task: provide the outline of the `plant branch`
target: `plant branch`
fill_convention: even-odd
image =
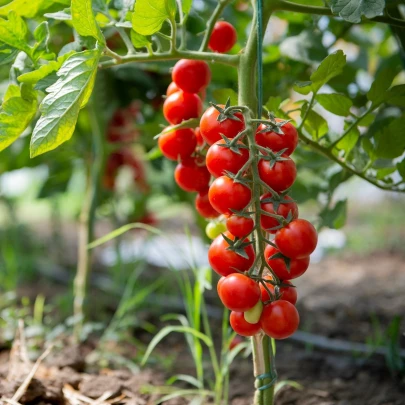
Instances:
[[[333,14],[329,7],[322,7],[306,5],[299,4],[284,0],[273,0],[272,3],[273,10],[278,11],[288,11],[300,13],[320,15],[339,17],[339,16]],[[389,24],[393,26],[401,27],[405,27],[405,20],[394,18],[386,15],[384,16],[379,16],[369,19],[365,18],[360,22],[379,22]]]
[[[213,13],[210,18],[207,22],[206,30],[200,47],[200,51],[205,51],[207,50],[210,37],[215,24],[220,17],[224,9],[232,0],[219,0],[217,5]]]
[[[316,151],[323,155],[327,157],[341,166],[342,168],[379,188],[383,190],[390,191],[405,193],[405,188],[402,189],[398,188],[393,188],[393,186],[382,184],[375,180],[370,178],[364,173],[353,168],[346,163],[337,156],[333,154],[331,150],[310,139],[301,132],[303,131],[299,131],[299,137],[305,144],[309,146]]]
[[[100,62],[99,67],[102,68],[108,68],[119,65],[134,62],[152,62],[185,59],[202,60],[224,64],[230,66],[237,67],[239,62],[240,56],[238,55],[232,55],[213,53],[209,52],[187,51],[176,50],[169,52],[155,53],[152,55],[145,53],[123,56],[118,59],[114,58],[106,61]]]

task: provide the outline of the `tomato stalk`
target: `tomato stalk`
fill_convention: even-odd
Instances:
[[[262,188],[262,182],[258,173],[259,151],[255,142],[255,136],[256,124],[253,120],[252,112],[258,111],[258,103],[256,89],[257,43],[258,39],[257,22],[257,11],[256,2],[253,1],[254,15],[252,21],[252,26],[246,47],[240,58],[238,69],[238,104],[243,107],[242,114],[243,112],[245,123],[245,131],[247,136],[252,163],[251,167],[252,189],[252,202],[255,219],[255,228],[253,232],[253,236],[255,241],[256,259],[254,266],[252,270],[257,276],[261,277],[265,267],[267,267],[265,263],[264,252],[266,238],[260,227],[260,222],[261,208],[260,199]],[[274,385],[275,369],[273,359],[273,349],[271,343],[270,338],[260,333],[252,338],[254,374],[256,378],[256,389],[254,403],[256,405],[272,405],[274,401]],[[263,22],[267,23],[272,11],[268,6],[263,12]],[[276,284],[280,284],[277,276],[269,269],[273,276]]]
[[[87,168],[87,181],[86,192],[81,211],[79,220],[78,243],[78,264],[76,274],[74,281],[74,316],[76,320],[74,328],[74,336],[76,341],[80,340],[84,318],[84,302],[86,295],[88,277],[90,270],[91,254],[88,245],[93,240],[95,214],[98,198],[98,192],[100,179],[104,164],[103,135],[98,118],[97,112],[93,102],[90,102],[88,108],[89,116],[91,124],[93,153]]]

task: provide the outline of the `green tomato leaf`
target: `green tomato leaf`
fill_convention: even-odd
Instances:
[[[70,2],[69,0],[60,0],[56,1],[50,0],[14,0],[0,8],[0,16],[6,16],[10,11],[14,11],[18,15],[22,17],[29,18],[33,18],[42,14],[44,10],[45,10],[57,3],[68,6]]]
[[[314,140],[317,140],[328,133],[328,124],[326,120],[320,115],[316,111],[310,110],[307,115],[304,125],[304,129],[311,135]],[[301,110],[301,118],[303,118],[308,107],[308,103],[306,103]]]
[[[405,137],[403,136],[404,132],[405,122],[405,114],[399,118],[395,119],[388,125],[381,128],[374,136],[376,143],[376,153],[379,158],[383,158],[392,159],[400,156],[404,153],[405,149]]]
[[[135,4],[135,8],[132,19],[133,29],[140,34],[145,35],[151,35],[159,31],[166,20],[174,20],[176,13],[176,0],[137,0]]]
[[[10,85],[6,93],[0,112],[0,151],[2,151],[16,140],[28,126],[31,121],[34,117],[37,110],[37,102],[36,93],[31,89],[26,89],[22,95],[20,89],[17,85]]]
[[[337,202],[333,208],[326,208],[320,213],[320,217],[322,221],[322,225],[331,228],[335,229],[339,229],[343,227],[346,221],[347,213],[347,200],[342,200]]]
[[[402,161],[396,164],[396,166],[397,170],[403,179],[405,179],[405,159],[402,160]]]
[[[342,140],[338,142],[336,146],[341,150],[345,150],[345,155],[346,157],[355,146],[360,136],[360,133],[357,127],[354,127]],[[348,123],[346,126],[349,125]]]
[[[316,99],[322,107],[334,114],[345,117],[349,115],[351,108],[353,104],[350,98],[344,95],[340,94],[317,94]]]
[[[312,82],[312,91],[316,92],[325,84],[334,77],[342,73],[342,71],[346,63],[346,56],[342,50],[338,50],[338,51],[327,56],[321,63],[315,72],[311,76],[310,78]]]
[[[401,107],[405,107],[405,84],[395,86],[388,90],[386,94],[386,100],[385,100],[387,103]]]
[[[0,44],[0,65],[2,65],[10,63],[14,61],[19,51],[16,49],[6,44]]]
[[[387,68],[380,70],[371,86],[370,90],[367,94],[367,98],[372,102],[373,106],[376,106],[382,103],[386,100],[388,95],[387,91],[390,87],[394,78],[398,73],[395,69],[391,68]]]
[[[297,82],[294,87],[295,91],[301,94],[307,95],[311,92],[318,92],[320,88],[337,75],[341,74],[346,64],[346,56],[340,49],[338,51],[327,56],[321,63],[318,67],[315,72],[313,72],[310,78],[310,81],[302,82]]]
[[[188,14],[190,12],[192,5],[192,0],[182,0],[181,5],[182,3],[182,10],[184,14]]]
[[[333,13],[338,15],[347,21],[353,23],[357,23],[361,22],[362,15],[368,18],[372,18],[382,14],[384,10],[385,6],[385,0],[331,0],[331,8]]]
[[[8,15],[8,20],[0,19],[0,37],[1,41],[7,44],[12,47],[16,48],[27,53],[27,54],[31,54],[31,49],[26,41],[26,37],[28,30],[26,24],[22,18],[17,15],[14,11],[10,11]]]
[[[42,102],[41,109],[42,114],[35,127],[32,135],[30,151],[31,158],[54,149],[71,138],[75,127],[80,109],[84,107],[88,100],[92,92],[96,75],[100,54],[98,50],[89,50],[82,52],[73,54],[65,61],[57,73],[58,79],[52,86],[47,89],[49,93]]]
[[[378,180],[382,180],[386,178],[395,172],[396,172],[397,168],[395,167],[388,167],[386,168],[381,168],[377,170],[376,177]]]
[[[270,96],[268,100],[265,105],[265,106],[269,112],[277,112],[279,109],[282,102],[282,100],[281,96]]]
[[[361,143],[364,150],[368,155],[372,161],[375,161],[377,157],[374,145],[373,144],[370,139],[366,137],[362,137]]]
[[[367,127],[371,125],[374,121],[375,119],[375,115],[371,113],[370,113],[366,115],[359,121],[358,125],[363,127]]]
[[[49,64],[43,65],[38,69],[31,72],[25,73],[19,76],[17,80],[22,83],[26,83],[34,85],[40,80],[44,79],[44,78],[60,69],[62,65],[71,55],[76,52],[72,51],[59,57],[56,61],[51,61]]]
[[[105,40],[96,22],[92,8],[92,0],[72,0],[71,5],[72,23],[78,34],[84,36],[90,36],[94,38],[100,42],[100,43],[104,44]]]
[[[238,96],[236,92],[232,89],[228,88],[223,88],[225,89],[217,89],[212,92],[214,98],[217,103],[220,103],[225,104],[227,101],[229,97],[230,100],[230,104],[233,105],[237,105],[238,103]]]
[[[151,42],[150,41],[146,36],[142,35],[137,32],[133,30],[132,29],[130,34],[131,36],[131,40],[135,48],[141,48],[150,46]]]

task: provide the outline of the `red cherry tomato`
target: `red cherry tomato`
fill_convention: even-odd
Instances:
[[[198,193],[195,200],[195,205],[196,209],[201,216],[205,218],[215,218],[219,216],[220,215],[212,206],[209,200],[208,193],[208,189]]]
[[[259,300],[261,295],[258,283],[244,274],[236,273],[227,276],[222,282],[219,291],[219,296],[224,306],[233,311],[244,312],[254,307]]]
[[[287,301],[295,305],[297,301],[298,296],[297,291],[295,287],[280,287],[279,290],[280,295],[280,299]],[[264,286],[260,283],[261,297],[262,302],[270,301],[270,297],[268,292]],[[269,283],[265,283],[271,293],[274,294],[275,292],[275,287]],[[272,280],[272,277],[270,275],[263,278],[266,280]],[[291,282],[287,281],[283,281],[283,284],[291,284]]]
[[[208,257],[210,265],[214,271],[223,276],[227,276],[238,271],[244,272],[250,269],[253,264],[255,256],[254,250],[252,245],[247,245],[244,249],[249,258],[245,258],[235,252],[226,249],[230,246],[221,234],[212,243],[208,251]],[[224,234],[229,238],[233,240],[236,238],[228,232]]]
[[[278,134],[275,132],[271,131],[260,133],[265,128],[265,124],[261,124],[257,129],[255,138],[258,145],[269,148],[274,152],[278,152],[284,149],[288,149],[283,153],[288,156],[291,155],[296,148],[298,144],[298,134],[296,128],[289,122],[280,127],[284,135]],[[276,118],[277,123],[284,120]]]
[[[221,122],[218,119],[220,114],[218,110],[213,107],[209,107],[204,113],[201,118],[200,124],[200,128],[201,134],[207,143],[211,145],[218,141],[222,139],[221,133],[228,138],[234,138],[240,132],[244,129],[244,122],[243,115],[238,112],[234,114],[240,121],[228,118]],[[219,107],[224,108],[224,105],[219,105]]]
[[[210,175],[208,171],[205,166],[200,164],[196,159],[192,158],[188,158],[179,163],[176,168],[174,174],[176,183],[184,190],[191,192],[195,191],[199,191],[207,189],[210,179]]]
[[[243,312],[238,312],[232,311],[230,315],[230,324],[233,330],[238,334],[246,337],[253,336],[260,332],[261,328],[260,323],[255,324],[251,324],[247,322],[244,318]]]
[[[188,128],[184,129],[178,129],[170,131],[170,126],[164,130],[169,131],[161,134],[158,140],[158,144],[160,149],[165,157],[169,159],[177,161],[179,158],[183,159],[190,156],[194,152],[197,142],[195,134],[193,130]]]
[[[209,83],[211,79],[211,73],[210,69],[208,65],[205,61],[193,60],[188,60],[182,59],[177,62],[174,67],[172,73],[172,79],[180,89],[186,92],[191,93],[197,93],[204,89]]]
[[[276,339],[284,339],[294,334],[298,327],[300,318],[297,310],[295,306],[289,302],[284,300],[279,300],[269,304],[264,307],[259,323],[264,332],[269,336]]]
[[[211,185],[209,191],[209,199],[212,206],[220,213],[229,215],[232,214],[232,210],[240,211],[246,207],[250,203],[251,197],[251,189],[240,183],[235,182],[231,179],[225,176],[220,176]]]
[[[300,259],[308,256],[315,250],[317,243],[317,233],[313,225],[309,222],[303,219],[296,219],[283,228],[277,231],[275,238],[275,242],[280,252],[284,255],[292,259]]]
[[[244,341],[242,337],[240,336],[235,336],[232,340],[229,345],[229,349],[231,350],[236,347]],[[242,312],[242,316],[243,318],[243,314]]]
[[[235,44],[237,40],[237,33],[233,25],[225,21],[220,21],[215,24],[212,32],[210,38],[208,46],[212,51],[220,53],[225,53],[229,51]]]
[[[233,152],[230,148],[220,145],[226,145],[225,141],[221,139],[209,147],[206,157],[206,164],[208,169],[213,176],[218,177],[226,174],[225,172],[227,171],[236,175],[238,172],[249,159],[249,153],[248,149],[242,148],[239,149],[239,153]],[[240,145],[245,146],[242,142],[238,141],[236,145]]]
[[[296,203],[290,197],[286,195],[283,199],[291,201],[287,203],[280,203],[278,207],[277,212],[274,211],[273,202],[261,202],[261,208],[262,210],[271,214],[276,214],[281,216],[287,218],[290,211],[294,219],[298,218],[298,207]],[[268,216],[264,214],[261,214],[260,221],[262,229],[269,233],[275,234],[278,230],[270,230],[280,225],[279,221],[275,218]],[[261,201],[271,198],[271,193],[268,193],[261,196]]]
[[[200,117],[202,110],[202,102],[198,95],[179,91],[168,96],[164,102],[163,107],[163,113],[165,118],[170,124],[175,125],[179,124],[184,120]]]
[[[197,145],[199,146],[202,146],[204,144],[204,140],[201,134],[199,127],[198,127],[194,129],[197,141]]]
[[[295,180],[297,173],[296,167],[294,161],[290,158],[286,156],[282,156],[287,158],[287,160],[281,161],[276,162],[273,167],[270,166],[270,162],[263,159],[260,160],[258,164],[259,175],[261,179],[275,191],[280,192],[286,190],[292,186]]]
[[[308,269],[310,261],[310,257],[308,256],[298,259],[290,259],[290,269],[288,270],[285,262],[283,258],[276,258],[272,259],[270,258],[278,253],[280,253],[279,250],[270,245],[267,245],[264,252],[265,257],[266,261],[270,267],[280,280],[289,280],[294,279],[301,276]]]
[[[168,87],[166,92],[166,96],[170,96],[170,95],[179,91],[181,91],[181,89],[177,86],[175,82],[171,82]]]
[[[252,218],[248,218],[235,215],[231,215],[226,221],[227,228],[230,233],[237,237],[245,237],[253,231],[254,227],[254,222]]]

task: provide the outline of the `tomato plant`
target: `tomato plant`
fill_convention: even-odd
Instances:
[[[146,195],[150,190],[145,174],[145,161],[160,166],[162,156],[177,162],[173,178],[182,191],[198,193],[190,198],[201,216],[210,220],[205,230],[212,241],[207,254],[213,271],[227,278],[219,284],[219,294],[228,307],[236,310],[230,314],[230,325],[241,335],[253,337],[258,382],[255,404],[273,404],[275,375],[268,353],[272,353],[271,339],[285,339],[299,327],[299,315],[295,307],[296,291],[289,282],[305,273],[317,244],[317,234],[313,224],[299,217],[297,203],[313,197],[321,208],[316,227],[342,227],[346,216],[347,200],[334,201],[334,193],[340,184],[356,176],[383,190],[405,193],[404,126],[404,86],[400,56],[405,44],[403,10],[397,2],[351,0],[348,8],[338,0],[309,2],[279,0],[255,1],[240,14],[246,2],[238,2],[233,11],[238,18],[222,21],[230,7],[231,0],[218,0],[217,8],[200,1],[201,17],[190,1],[132,1],[78,0],[51,2],[24,2],[16,0],[3,2],[0,8],[0,64],[7,78],[0,115],[0,151],[5,150],[1,165],[15,168],[26,152],[38,163],[51,167],[53,161],[40,156],[59,148],[52,154],[65,153],[72,144],[83,162],[87,188],[81,219],[80,257],[75,285],[75,317],[82,320],[84,298],[91,259],[88,247],[93,239],[98,195],[117,193],[117,180],[121,171],[128,169],[139,194]],[[285,32],[268,43],[262,39],[272,14],[286,21]],[[149,136],[143,153],[136,154],[133,146],[141,131],[132,124],[136,120]],[[130,102],[134,87],[146,105],[142,112]],[[158,133],[164,117],[170,127],[158,134],[158,149],[151,138]],[[170,78],[169,69],[174,64],[165,98],[161,77]],[[350,43],[359,53],[348,58],[340,47],[351,50]],[[145,212],[140,220],[149,221],[154,217]],[[376,59],[376,48],[386,55]],[[362,82],[359,68],[368,77]],[[258,293],[265,297],[264,304],[257,298]],[[169,173],[166,165],[158,174]],[[236,30],[233,22],[243,20]],[[354,23],[360,31],[350,32]],[[114,94],[122,91],[120,101]],[[81,133],[92,134],[86,140]],[[233,305],[236,298],[245,301]],[[395,49],[393,38],[400,44]]]

